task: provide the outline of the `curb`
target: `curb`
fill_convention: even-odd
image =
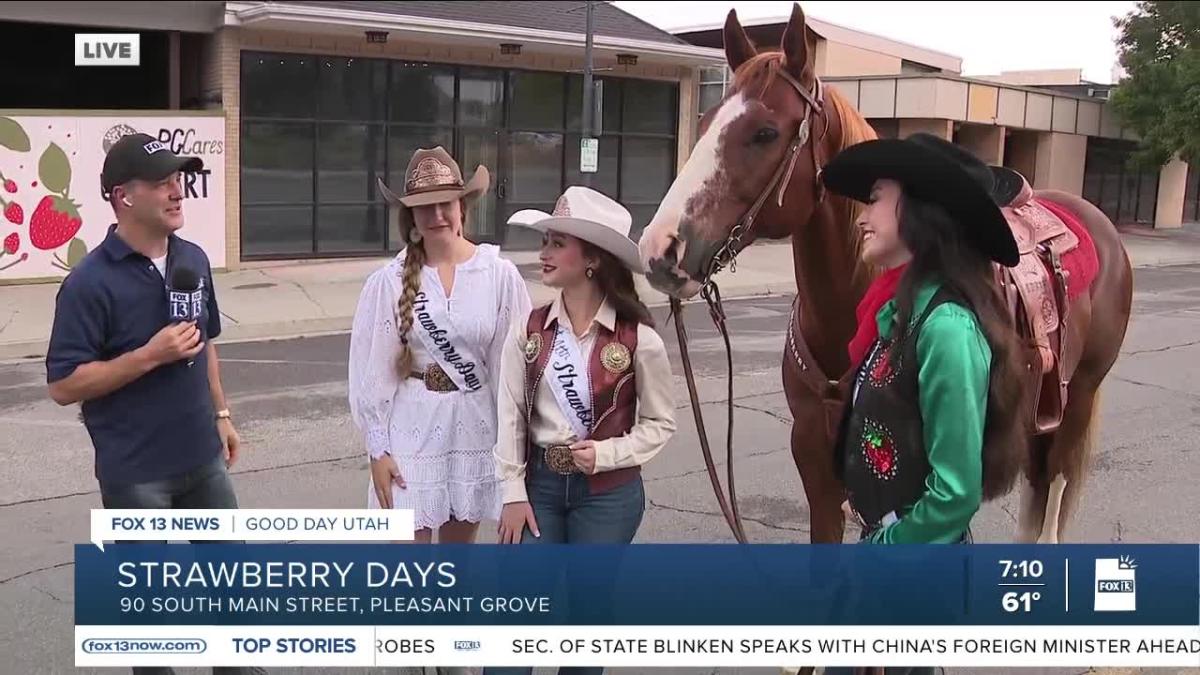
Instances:
[[[304,337],[317,337],[348,332],[352,325],[353,315],[333,317],[318,317],[260,324],[238,324],[228,319],[218,344],[294,339]],[[764,282],[749,280],[739,282],[735,274],[728,273],[721,287],[723,300],[741,300],[751,298],[790,296],[796,294],[796,287],[789,270],[788,278]],[[1166,252],[1132,252],[1126,245],[1133,269],[1153,269],[1179,266],[1200,265],[1200,255]],[[0,343],[0,363],[27,363],[45,358],[47,339]],[[658,309],[668,306],[668,297],[640,283],[638,289],[648,307]],[[530,279],[526,279],[534,304],[552,297],[553,291]],[[704,301],[698,297],[684,302],[684,306],[704,305]]]
[[[47,345],[47,340],[28,341],[0,344],[0,364],[15,362],[26,362],[44,359]]]
[[[223,344],[284,340],[342,334],[348,332],[352,328],[353,315],[336,317],[326,317],[260,324],[237,324],[227,319],[222,334],[216,343]],[[767,284],[745,283],[731,285],[722,291],[723,300],[732,301],[795,294],[794,284],[771,283]],[[7,343],[0,343],[0,364],[13,363],[27,363],[44,359],[47,345],[47,340],[36,340]],[[652,297],[646,297],[648,308],[665,308],[669,303],[665,295],[654,292]],[[703,305],[704,301],[697,297],[685,302],[684,306]]]

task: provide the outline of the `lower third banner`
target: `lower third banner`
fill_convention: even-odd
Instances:
[[[798,546],[648,545],[628,546],[226,545],[117,544],[102,551],[84,544],[76,548],[76,664],[82,666],[184,665],[431,666],[789,666],[806,665],[1053,666],[1193,666],[1200,662],[1200,546]]]

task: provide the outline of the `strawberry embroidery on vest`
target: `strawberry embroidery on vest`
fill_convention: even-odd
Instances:
[[[872,386],[879,388],[889,386],[895,379],[899,372],[899,365],[893,367],[889,354],[891,349],[886,345],[881,344],[875,353],[868,371],[868,378]]]
[[[883,425],[869,419],[865,421],[862,443],[862,447],[866,463],[876,477],[882,480],[890,480],[896,476],[897,470],[897,451],[894,440],[890,432]]]

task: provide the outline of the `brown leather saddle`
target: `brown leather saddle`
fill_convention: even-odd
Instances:
[[[1026,346],[1029,366],[1028,386],[1036,434],[1052,433],[1060,426],[1067,401],[1067,389],[1075,366],[1074,359],[1064,357],[1065,346],[1070,342],[1065,335],[1068,315],[1067,272],[1061,264],[1062,256],[1079,247],[1079,238],[1065,223],[1033,198],[1033,191],[1024,177],[1013,170],[997,171],[999,182],[996,197],[1013,232],[1020,255],[1018,266],[1011,268],[996,265],[996,279],[1013,319],[1021,342]]]

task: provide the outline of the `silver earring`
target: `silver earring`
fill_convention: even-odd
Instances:
[[[594,276],[594,272],[592,268],[588,267],[585,272],[586,276],[588,279],[592,279]]]

